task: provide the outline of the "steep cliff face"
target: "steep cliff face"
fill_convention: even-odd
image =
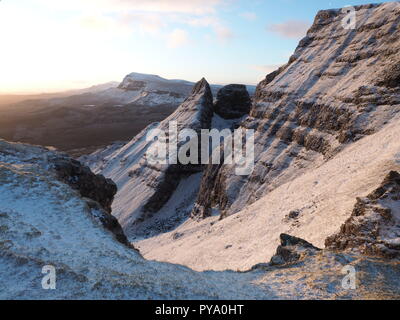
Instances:
[[[223,217],[239,211],[246,205],[254,202],[278,187],[333,157],[348,144],[377,131],[400,111],[400,84],[397,70],[400,59],[399,50],[400,6],[397,2],[378,5],[366,5],[356,7],[356,26],[355,30],[343,28],[342,22],[346,14],[339,10],[320,11],[306,37],[299,44],[289,63],[267,77],[258,85],[250,116],[241,124],[244,128],[256,130],[255,143],[256,164],[253,173],[246,177],[236,176],[231,165],[224,165],[215,173],[215,167],[210,166],[204,175],[202,190],[208,190],[209,195],[201,195],[196,206],[204,208],[218,207]],[[216,177],[213,181],[210,176]]]
[[[242,128],[255,129],[255,168],[250,176],[237,176],[232,165],[209,165],[203,173],[200,189],[192,214],[196,219],[188,221],[171,232],[135,243],[146,258],[184,264],[199,270],[223,270],[227,267],[243,270],[274,256],[280,233],[290,234],[305,239],[321,249],[329,236],[337,233],[341,226],[350,216],[357,197],[370,194],[379,186],[385,173],[400,170],[400,84],[395,80],[399,54],[400,3],[377,4],[356,7],[357,22],[354,31],[343,28],[342,21],[347,15],[340,10],[320,11],[306,37],[302,40],[288,64],[268,76],[259,84],[249,117],[241,123]],[[370,214],[376,209],[373,204]],[[391,240],[389,246],[396,246]],[[349,235],[343,234],[343,240]]]
[[[118,186],[119,191],[113,205],[113,213],[119,220],[128,232],[134,232],[141,223],[156,215],[169,201],[183,180],[189,182],[193,180],[192,187],[186,187],[174,206],[186,206],[187,197],[194,197],[197,192],[199,175],[203,167],[199,164],[184,165],[177,161],[175,165],[169,161],[169,157],[175,152],[167,146],[166,153],[167,161],[163,164],[151,162],[152,153],[148,150],[154,150],[158,142],[170,142],[176,144],[176,153],[180,152],[185,141],[181,141],[175,134],[180,133],[182,129],[191,129],[200,137],[200,129],[211,129],[213,114],[213,100],[210,87],[206,80],[202,79],[193,87],[190,95],[178,109],[169,117],[160,123],[156,123],[150,126],[125,146],[114,148],[108,148],[90,156],[89,163],[93,170],[113,179]],[[165,134],[164,141],[148,140],[147,136],[152,129]],[[177,130],[169,130],[174,123]]]

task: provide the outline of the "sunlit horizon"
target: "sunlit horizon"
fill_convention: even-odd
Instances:
[[[2,41],[0,56],[0,94],[30,94],[60,92],[88,87],[113,81],[121,81],[124,76],[132,72],[155,74],[168,79],[182,79],[195,82],[204,77],[212,84],[242,83],[255,86],[268,74],[287,62],[300,40],[305,34],[318,10],[361,4],[366,1],[333,0],[324,2],[311,0],[304,4],[289,0],[285,0],[285,5],[266,0],[190,0],[72,0],[62,3],[49,0],[1,0],[0,5],[0,34]]]

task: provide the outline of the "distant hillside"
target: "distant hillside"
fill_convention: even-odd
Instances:
[[[155,75],[132,73],[125,77],[121,83],[112,82],[95,86],[88,88],[60,93],[23,96],[0,96],[0,100],[5,104],[0,106],[0,137],[8,140],[55,147],[76,156],[88,153],[117,141],[128,141],[151,123],[162,121],[167,117],[186,99],[195,83],[183,80],[168,80]],[[215,97],[221,86],[212,85],[211,89]]]

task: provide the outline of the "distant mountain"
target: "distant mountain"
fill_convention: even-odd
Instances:
[[[136,91],[152,93],[156,94],[165,95],[172,92],[174,96],[187,97],[190,93],[195,83],[184,80],[178,80],[174,79],[170,80],[163,78],[157,75],[153,75],[137,73],[131,73],[125,77],[122,83],[117,88],[132,91]],[[210,87],[214,97],[216,96],[218,92],[223,86],[219,85],[211,84]],[[252,96],[255,92],[256,86],[248,85],[247,89]],[[139,102],[142,97],[141,97],[136,101]]]
[[[137,73],[134,72],[127,75],[119,85],[115,83],[101,90],[104,85],[96,86],[91,88],[78,91],[75,94],[65,97],[50,99],[50,103],[54,105],[65,104],[93,106],[92,107],[107,104],[120,107],[133,104],[139,106],[153,107],[163,105],[172,105],[176,107],[180,105],[190,93],[195,83],[186,80],[166,79],[156,75]],[[223,86],[221,85],[210,85],[214,98]],[[250,95],[254,95],[256,86],[247,86]]]
[[[3,104],[0,108],[0,137],[8,140],[55,147],[77,156],[88,153],[117,141],[128,141],[151,123],[161,121],[168,117],[185,100],[192,90],[194,83],[183,80],[168,80],[156,75],[130,73],[120,83],[111,82],[82,89],[69,91],[61,93],[26,96],[13,96],[4,97],[3,101],[19,102],[12,104]],[[211,88],[214,98],[221,86],[212,84]],[[0,104],[3,99],[0,95]]]

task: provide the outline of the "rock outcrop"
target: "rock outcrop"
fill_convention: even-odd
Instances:
[[[230,84],[220,89],[217,94],[217,99],[214,106],[214,112],[223,118],[228,119],[234,119],[242,117],[249,114],[251,105],[251,99],[245,85],[234,84]]]
[[[400,173],[393,171],[388,174],[379,188],[364,198],[357,198],[357,202],[352,213],[350,218],[342,225],[340,232],[326,239],[325,244],[328,249],[342,251],[357,251],[367,255],[378,256],[389,258],[396,258],[400,257]]]
[[[276,266],[279,265],[285,265],[295,263],[308,257],[314,255],[322,249],[317,248],[308,242],[300,238],[295,237],[285,234],[281,234],[280,237],[281,244],[278,247],[275,255],[271,258],[270,265]]]
[[[79,161],[65,157],[52,159],[51,161],[57,174],[58,179],[70,185],[73,189],[78,190],[82,197],[89,198],[99,203],[107,212],[111,214],[111,207],[114,197],[117,192],[117,187],[111,179],[107,179],[103,176],[92,173],[89,167],[82,165]]]
[[[206,80],[202,79],[193,87],[190,95],[172,115],[160,123],[155,123],[147,128],[132,141],[120,148],[114,149],[109,153],[109,149],[98,152],[94,157],[97,163],[93,166],[93,170],[113,179],[118,186],[119,191],[113,205],[113,212],[129,233],[139,225],[152,217],[157,216],[160,210],[165,206],[177,189],[181,181],[201,172],[203,167],[200,163],[194,164],[170,163],[171,150],[168,146],[166,150],[166,160],[164,164],[155,164],[149,161],[152,154],[151,150],[160,142],[170,143],[176,143],[176,154],[180,154],[182,146],[187,142],[177,138],[174,132],[170,131],[171,125],[175,124],[177,135],[184,129],[189,129],[195,132],[200,141],[201,129],[211,129],[213,114],[213,99],[210,87]],[[152,131],[165,133],[165,141],[148,140],[147,135]],[[179,201],[184,201],[188,194],[180,196]],[[194,197],[199,187],[194,185]],[[101,163],[97,162],[101,158]]]
[[[397,35],[400,28],[399,18],[400,8],[399,3],[383,3],[385,4],[356,6],[357,21],[356,29],[346,29],[341,25],[345,15],[341,10],[332,10],[320,11],[305,38],[301,40],[294,54],[286,65],[269,75],[258,85],[249,117],[242,122],[242,128],[255,130],[255,168],[248,177],[236,176],[232,165],[222,165],[216,173],[215,166],[209,165],[205,172],[201,189],[208,193],[200,198],[195,207],[206,208],[215,207],[219,209],[222,217],[235,213],[269,193],[281,185],[296,178],[308,170],[330,159],[347,145],[377,131],[400,111],[400,96],[396,73],[398,68],[400,39]]]
[[[45,148],[7,142],[0,139],[0,162],[3,166],[3,170],[12,170],[12,166],[18,166],[22,168],[28,168],[35,171],[37,175],[44,174],[44,172],[49,171],[48,175],[52,177],[54,181],[58,181],[69,186],[73,190],[86,202],[88,211],[101,223],[104,228],[112,232],[116,239],[120,242],[132,248],[125,235],[117,219],[111,213],[111,205],[117,190],[115,183],[101,175],[96,175],[86,166],[64,154],[49,150]]]
[[[117,242],[111,233],[104,228],[98,216],[99,209],[105,212],[99,203],[81,196],[78,190],[66,183],[58,180],[51,159],[65,157],[43,148],[19,144],[11,144],[0,139],[0,288],[0,299],[43,299],[48,300],[75,299],[137,299],[141,300],[170,299],[230,299],[299,299],[334,298],[344,294],[352,298],[373,297],[381,295],[392,299],[399,296],[399,271],[395,266],[389,270],[384,263],[363,261],[356,267],[364,277],[358,290],[344,293],[338,280],[343,277],[340,271],[342,259],[327,259],[322,257],[305,259],[303,266],[293,265],[289,268],[282,266],[268,270],[259,269],[247,272],[196,272],[180,265],[145,260],[135,251]],[[370,278],[375,276],[378,269],[387,279],[379,291],[368,286]],[[45,276],[55,271],[55,290],[44,290]],[[315,290],[316,285],[319,289],[325,286],[328,290]],[[282,282],[283,277],[288,281]]]

